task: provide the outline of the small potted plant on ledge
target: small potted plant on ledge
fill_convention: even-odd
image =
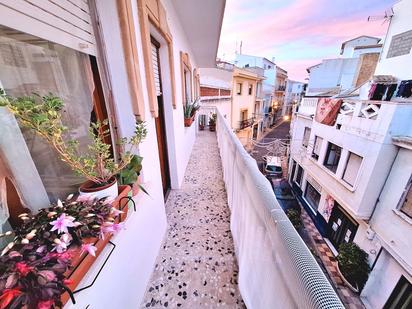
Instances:
[[[129,164],[119,173],[118,178],[120,184],[123,185],[128,185],[132,187],[132,194],[133,196],[137,195],[140,189],[147,194],[146,190],[141,186],[140,181],[140,174],[142,167],[142,163],[143,157],[142,157],[138,155],[133,155],[131,159]]]
[[[339,253],[337,258],[338,262],[338,271],[343,280],[348,287],[353,291],[357,293],[361,292],[368,278],[369,273],[370,269],[368,262],[368,254],[363,250],[355,243],[351,242],[352,243],[344,243],[340,245],[339,249]]]
[[[199,103],[199,99],[194,100],[196,101],[191,102],[187,102],[184,107],[184,123],[185,127],[190,127],[192,124],[195,118],[196,111],[200,108]]]
[[[6,106],[15,116],[23,126],[33,130],[44,139],[56,150],[62,161],[66,162],[77,174],[84,176],[88,180],[80,186],[79,191],[81,195],[86,195],[93,196],[97,198],[108,197],[115,199],[118,195],[118,186],[116,177],[131,161],[133,157],[132,152],[141,142],[146,136],[147,132],[144,122],[137,121],[135,131],[133,136],[129,138],[122,138],[119,143],[123,147],[129,146],[127,150],[123,152],[117,163],[111,154],[111,145],[104,142],[106,136],[110,134],[107,128],[108,124],[107,120],[102,122],[92,123],[89,132],[91,140],[87,153],[80,153],[78,140],[69,139],[70,133],[68,128],[64,126],[62,122],[61,113],[63,106],[63,101],[58,97],[51,94],[44,96],[37,96],[15,98],[2,96],[0,102],[0,106]]]
[[[209,130],[213,132],[214,131],[216,130],[216,125],[217,115],[218,114],[214,113],[210,116],[209,121]]]

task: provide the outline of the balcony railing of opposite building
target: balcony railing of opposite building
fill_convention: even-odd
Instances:
[[[255,120],[255,118],[253,117],[245,120],[241,120],[239,123],[239,130],[246,129],[244,128],[250,127],[254,124]]]
[[[276,91],[285,91],[286,90],[286,86],[278,86],[277,88],[276,86]]]
[[[239,289],[247,308],[344,308],[340,300],[319,266],[280,206],[267,179],[261,174],[255,161],[246,151],[222,115],[217,110],[217,136],[229,206],[231,215],[231,227],[239,269]]]

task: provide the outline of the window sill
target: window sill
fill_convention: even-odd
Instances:
[[[392,211],[398,216],[409,224],[412,225],[412,218],[407,215],[399,210],[397,209],[393,209]]]
[[[309,157],[309,160],[316,164],[316,166],[317,166],[327,173],[327,174],[331,176],[337,181],[344,187],[348,190],[352,192],[353,192],[356,190],[357,184],[356,184],[353,186],[350,185],[345,182],[341,179],[336,176],[337,175],[325,167],[312,157]]]

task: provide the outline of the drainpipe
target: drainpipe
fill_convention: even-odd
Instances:
[[[375,211],[377,207],[378,202],[379,203],[382,192],[386,185],[389,177],[386,177],[385,181],[380,190],[380,192],[378,197],[376,201],[373,209],[368,221],[368,224],[371,228],[372,226],[371,221],[375,212]],[[397,152],[392,162],[389,170],[389,174],[392,169],[397,158],[399,154],[399,149],[400,149],[397,145]]]

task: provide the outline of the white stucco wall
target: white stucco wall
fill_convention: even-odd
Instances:
[[[362,36],[362,37],[355,39],[352,40],[346,43],[345,44],[344,49],[342,55],[342,57],[346,58],[350,58],[358,56],[358,54],[354,50],[355,47],[362,46],[374,45],[378,43],[379,39],[377,39],[369,37]]]
[[[383,250],[372,272],[370,273],[369,278],[361,294],[361,298],[367,309],[383,308],[387,300],[390,296],[397,283],[402,275],[410,282],[412,282],[412,277],[406,273],[393,257],[385,250]]]
[[[383,50],[375,72],[376,75],[393,75],[401,80],[407,80],[412,79],[412,71],[409,65],[405,65],[412,63],[412,52],[408,52],[410,54],[390,58],[386,58],[390,45],[393,36],[407,31],[412,30],[412,26],[411,22],[412,16],[412,1],[406,0],[401,0],[393,6],[394,15],[391,19],[390,25],[384,44]]]
[[[83,291],[76,295],[77,305],[67,303],[66,308],[85,308],[88,304],[92,308],[107,308],[115,304],[119,308],[138,308],[142,300],[149,280],[153,270],[155,261],[167,227],[163,195],[155,124],[155,120],[150,113],[143,55],[137,8],[137,2],[132,2],[137,45],[145,109],[145,119],[148,131],[148,136],[139,149],[140,154],[144,157],[142,174],[144,186],[151,196],[140,193],[135,199],[137,206],[137,212],[129,211],[129,218],[126,222],[126,229],[113,238],[116,248],[110,258],[107,266],[101,273],[93,288]],[[172,183],[172,188],[179,188],[183,180],[186,167],[195,139],[195,126],[184,128],[181,86],[180,58],[179,51],[188,52],[193,69],[196,67],[196,61],[177,16],[171,1],[167,0],[162,2],[166,10],[168,22],[173,38],[177,109],[173,109],[172,105],[169,68],[167,50],[162,41],[154,29],[152,34],[162,45],[160,49],[160,61],[162,68],[162,79],[170,171]],[[116,108],[116,112],[118,127],[121,136],[129,136],[133,134],[135,120],[132,109],[123,51],[116,5],[116,0],[97,1],[97,6],[106,47],[106,52]],[[90,283],[111,248],[107,246],[81,283],[82,286]],[[121,292],[108,292],[113,286],[113,282],[117,282]],[[133,297],[124,297],[124,295],[133,295]]]
[[[341,87],[343,90],[351,88],[357,69],[359,58],[340,58],[338,59],[329,59],[323,60],[321,64],[315,67],[310,70],[308,86],[308,94],[322,92],[322,90],[317,91],[317,89],[326,89],[337,87]]]

